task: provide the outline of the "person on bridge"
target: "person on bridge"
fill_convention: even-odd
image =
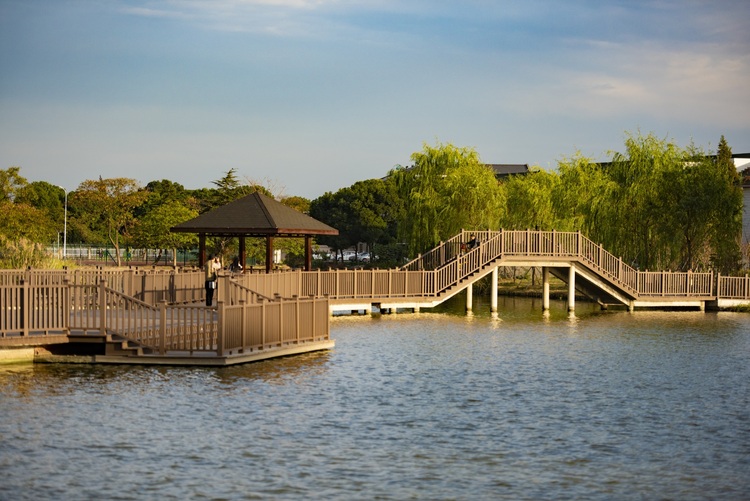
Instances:
[[[218,271],[221,270],[221,262],[218,255],[216,255],[205,264],[205,280],[206,302],[206,306],[212,306],[213,296],[217,285]]]

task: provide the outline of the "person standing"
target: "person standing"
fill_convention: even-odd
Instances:
[[[206,306],[212,306],[214,292],[217,286],[218,278],[218,272],[221,268],[221,263],[218,255],[216,255],[205,264],[205,280],[206,302]]]

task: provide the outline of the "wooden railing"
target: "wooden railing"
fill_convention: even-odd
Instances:
[[[415,269],[432,270],[438,273],[438,289],[453,281],[459,281],[467,275],[478,271],[489,262],[505,257],[552,258],[576,259],[633,297],[645,296],[709,298],[714,296],[712,273],[678,272],[652,272],[636,270],[579,232],[566,232],[529,230],[515,231],[500,230],[496,231],[468,232],[464,231],[449,241],[440,244],[428,253],[405,265],[404,269]],[[481,256],[475,257],[476,249],[466,252],[471,236],[476,236],[480,242]],[[485,241],[494,243],[489,247],[485,247]],[[453,253],[456,248],[463,250],[458,254]],[[441,256],[450,256],[445,260],[441,260]]]
[[[320,298],[270,301],[256,294],[257,303],[246,304],[245,299],[239,299],[237,305],[228,305],[221,301],[215,309],[197,305],[173,305],[163,301],[155,306],[127,296],[107,286],[103,279],[98,286],[86,285],[72,285],[70,330],[98,330],[101,334],[115,333],[162,354],[168,351],[211,352],[221,356],[231,352],[260,350],[295,343],[329,339],[328,299]]]
[[[3,274],[4,285],[0,285],[0,337],[5,337],[10,334],[28,335],[31,331],[43,335],[66,332],[68,323],[67,313],[70,302],[69,288],[64,284],[34,285],[22,279],[17,281],[9,279],[9,274]]]
[[[721,276],[718,277],[718,282],[717,293],[719,298],[734,299],[750,299],[750,278],[747,274],[743,277],[737,277]]]
[[[306,308],[321,308],[319,301],[379,301],[393,299],[437,298],[456,288],[471,275],[502,262],[512,265],[513,260],[561,260],[580,263],[635,299],[680,298],[705,299],[719,298],[750,300],[750,278],[720,276],[715,279],[713,273],[639,271],[630,266],[578,232],[534,231],[500,231],[462,232],[399,269],[304,271],[264,274],[221,275],[217,301],[225,308],[243,307],[250,319],[264,308],[268,314],[282,298],[300,303],[299,318],[306,322]],[[220,326],[204,312],[213,310],[191,305],[204,298],[204,275],[200,270],[104,269],[65,270],[0,270],[0,337],[33,332],[44,335],[63,332],[70,328],[87,331],[111,328],[125,332],[138,331],[139,342],[161,349],[224,349],[225,340],[218,335]],[[319,334],[300,331],[299,339],[308,339]],[[110,292],[103,293],[100,286],[104,278]],[[164,326],[165,334],[156,331],[153,325]],[[284,329],[294,324],[287,320]]]

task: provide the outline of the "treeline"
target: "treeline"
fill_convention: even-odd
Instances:
[[[233,168],[224,177],[213,182],[214,187],[191,190],[185,189],[181,184],[167,180],[153,181],[142,187],[134,180],[127,178],[114,178],[83,181],[76,189],[66,193],[63,188],[43,181],[29,182],[21,175],[19,166],[0,171],[0,268],[18,268],[28,266],[55,266],[63,264],[46,254],[46,247],[62,240],[66,232],[68,245],[82,244],[115,248],[114,255],[120,264],[120,249],[139,248],[186,250],[197,248],[198,242],[197,235],[170,232],[169,228],[219,206],[258,190],[271,197],[268,189],[256,183],[239,181]],[[236,252],[237,240],[216,238],[209,241],[209,251],[229,256]],[[301,242],[281,240],[278,245],[288,252],[291,257],[303,255],[304,251]],[[309,201],[300,197],[282,197],[281,202],[303,212],[309,210]],[[264,259],[265,251],[261,242],[249,238],[247,249],[250,258]]]
[[[528,175],[515,175],[498,181],[493,170],[481,161],[475,150],[446,144],[425,145],[422,151],[412,154],[412,166],[394,168],[386,178],[359,182],[335,193],[327,193],[311,203],[311,215],[339,229],[342,233],[338,237],[319,240],[341,250],[359,241],[368,242],[373,253],[389,261],[426,251],[464,229],[531,229],[569,231],[579,230],[637,268],[655,270],[697,270],[714,269],[725,274],[737,272],[741,266],[742,183],[734,165],[731,150],[722,136],[715,156],[692,145],[683,148],[651,134],[646,136],[627,135],[624,152],[613,153],[610,162],[598,163],[579,154],[561,160],[555,173],[533,168]]]
[[[639,269],[703,270],[711,268],[725,274],[736,273],[741,266],[742,183],[732,161],[731,150],[722,136],[714,156],[693,145],[681,148],[668,140],[639,135],[627,135],[624,151],[613,153],[609,162],[599,164],[579,154],[560,160],[554,173],[533,167],[530,173],[497,180],[494,171],[482,162],[475,150],[447,144],[427,145],[413,154],[411,166],[397,166],[383,178],[362,181],[310,201],[301,197],[279,197],[281,202],[339,229],[340,236],[318,238],[317,243],[329,245],[342,260],[342,251],[360,242],[368,243],[374,267],[391,267],[450,238],[462,229],[530,229],[580,231]],[[124,178],[86,180],[71,192],[45,182],[26,182],[17,166],[0,172],[0,267],[40,266],[47,258],[42,248],[56,242],[63,229],[65,200],[67,196],[67,242],[123,248],[191,249],[197,247],[197,236],[169,232],[170,227],[257,190],[272,196],[268,189],[254,182],[240,182],[233,169],[207,189],[189,190],[170,180],[153,181],[141,188],[135,180]],[[293,239],[278,239],[276,244],[286,250],[288,264],[298,266],[303,258],[303,242]],[[213,239],[209,250],[228,256],[236,251],[236,239]],[[248,239],[248,259],[264,260],[264,242]]]

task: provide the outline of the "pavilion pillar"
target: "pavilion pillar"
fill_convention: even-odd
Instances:
[[[246,266],[246,245],[245,236],[243,235],[239,237],[239,261],[243,271],[245,270]]]
[[[198,266],[202,269],[206,262],[206,233],[199,233],[199,245]]]
[[[305,239],[305,271],[312,271],[312,237],[306,234]]]
[[[273,265],[273,236],[266,236],[266,273],[270,273],[272,269]]]

